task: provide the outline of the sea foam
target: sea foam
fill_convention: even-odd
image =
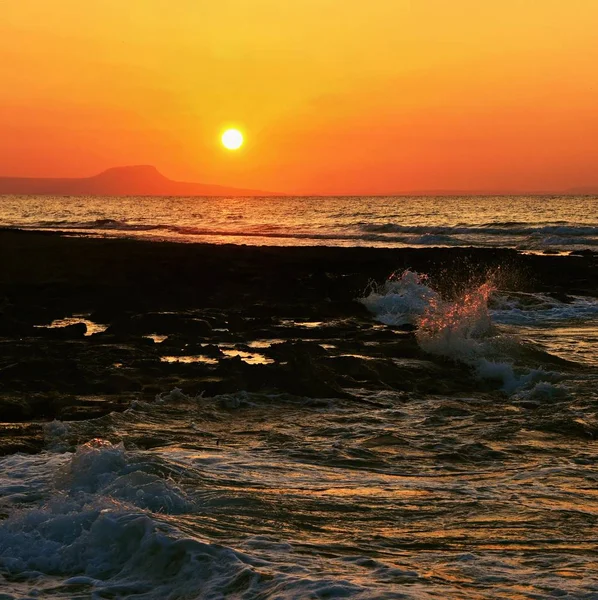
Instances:
[[[250,598],[267,597],[294,600],[310,597],[329,598],[389,599],[396,596],[391,592],[373,590],[341,578],[312,575],[300,567],[277,570],[269,560],[258,555],[265,544],[247,544],[247,552],[220,544],[208,542],[187,527],[182,532],[168,514],[168,502],[179,503],[175,508],[194,515],[201,509],[188,502],[183,491],[161,472],[164,468],[154,454],[126,450],[123,445],[97,439],[76,448],[76,453],[46,453],[37,456],[15,455],[0,459],[0,474],[7,474],[6,480],[0,475],[0,502],[12,504],[9,516],[0,522],[0,580],[3,598],[34,597],[48,594],[55,598],[93,597],[102,598],[137,598],[141,600],[161,600],[165,598]],[[297,564],[292,544],[277,543],[268,550],[288,565]],[[416,578],[417,574],[409,572],[406,576]]]
[[[378,321],[387,325],[396,326],[410,324],[416,324],[417,321],[432,304],[439,301],[440,297],[427,283],[427,277],[406,269],[401,275],[394,274],[380,286],[374,287],[368,295],[359,300],[376,316]]]
[[[558,374],[541,368],[533,369],[517,368],[514,363],[514,357],[521,349],[518,340],[499,331],[494,327],[488,303],[496,288],[491,280],[469,287],[458,298],[447,300],[431,287],[427,276],[407,270],[399,276],[393,275],[385,283],[371,291],[369,295],[359,300],[375,315],[378,321],[388,325],[412,324],[417,327],[416,336],[419,345],[425,352],[446,357],[470,365],[480,378],[499,381],[502,389],[510,395],[535,389],[539,382],[547,382],[547,386],[560,379]],[[547,389],[538,387],[536,396],[547,397]],[[562,388],[555,388],[550,397],[565,393]]]

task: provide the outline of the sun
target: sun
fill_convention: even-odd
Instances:
[[[244,141],[243,134],[239,130],[235,129],[227,129],[222,135],[221,140],[224,147],[230,150],[235,150],[239,149],[242,145]]]

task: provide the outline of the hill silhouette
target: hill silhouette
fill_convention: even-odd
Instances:
[[[199,183],[173,181],[161,174],[155,167],[146,165],[111,168],[94,176],[83,178],[30,178],[0,177],[0,194],[10,194],[27,195],[32,194],[49,195],[140,196],[148,195],[161,196],[252,196],[273,195],[270,192]]]

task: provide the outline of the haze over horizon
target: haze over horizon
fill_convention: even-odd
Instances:
[[[598,46],[595,41],[598,4],[582,0],[541,2],[507,0],[500,3],[388,0],[360,1],[308,0],[297,6],[270,0],[206,3],[181,0],[174,5],[163,0],[130,0],[125,7],[116,0],[88,5],[72,0],[28,0],[0,4],[0,104],[0,173],[17,177],[88,177],[115,165],[150,164],[177,181],[200,181],[226,186],[294,194],[388,194],[420,190],[452,190],[555,191],[596,187],[598,119]],[[240,127],[247,142],[237,153],[226,152],[218,141],[225,127]]]
[[[181,182],[166,177],[153,165],[130,165],[110,168],[87,177],[67,178],[54,177],[48,178],[21,178],[0,176],[0,194],[28,195],[32,194],[47,195],[72,195],[117,196],[150,195],[155,196],[217,196],[228,195],[249,196],[272,195],[269,191],[234,187],[202,182]]]
[[[292,195],[269,190],[263,190],[225,186],[212,182],[191,182],[174,180],[166,176],[155,165],[127,165],[109,168],[93,175],[72,178],[54,177],[45,178],[0,176],[0,194],[27,195],[56,195],[129,196],[139,195],[154,196],[283,196]],[[455,196],[496,195],[515,196],[522,193],[518,190],[472,189],[468,190],[446,189],[418,189],[416,190],[398,190],[384,194],[368,194],[372,196],[380,195],[397,196],[423,196],[440,195]],[[598,185],[557,190],[535,190],[526,192],[531,195],[548,195],[553,193],[563,195],[591,195],[598,194]],[[301,194],[307,197],[319,194]],[[346,194],[346,196],[359,196],[359,194]],[[333,196],[329,193],[322,196]]]

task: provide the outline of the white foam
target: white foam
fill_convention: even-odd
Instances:
[[[476,365],[476,370],[479,376],[485,379],[500,381],[502,384],[502,389],[509,394],[514,394],[518,392],[528,390],[535,387],[538,383],[545,382],[557,381],[561,379],[560,374],[554,372],[541,369],[531,369],[517,370],[511,362],[499,361],[494,361],[481,358]]]
[[[488,339],[492,331],[492,325],[487,306],[487,301],[493,288],[490,284],[486,283],[478,287],[468,291],[459,299],[453,302],[445,301],[439,298],[434,298],[419,319],[418,325],[417,338],[421,347],[428,352],[453,358],[467,362],[475,361],[490,351]]]
[[[16,455],[0,459],[0,501],[16,495],[22,499],[21,508],[12,508],[10,516],[0,522],[0,577],[4,597],[34,597],[42,590],[52,590],[53,597],[133,597],[145,600],[172,598],[238,598],[275,597],[284,600],[297,600],[309,597],[346,598],[392,598],[392,592],[379,593],[373,589],[340,578],[313,575],[311,570],[300,568],[297,555],[282,560],[284,567],[280,571],[268,560],[224,546],[204,541],[189,531],[188,520],[185,533],[173,526],[172,519],[162,514],[165,510],[163,496],[166,492],[171,499],[184,495],[170,481],[158,476],[159,460],[151,453],[129,452],[120,444],[94,440],[71,454]],[[294,553],[293,545],[275,540],[256,539],[246,545],[247,552],[271,555],[278,563],[282,555]],[[160,505],[147,505],[150,496],[161,498]],[[197,512],[193,505],[185,503],[186,512]],[[3,485],[3,476],[11,483]],[[295,570],[285,565],[298,565]]]
[[[393,275],[382,285],[371,291],[369,295],[358,300],[373,313],[378,321],[387,325],[396,325],[415,324],[417,320],[429,307],[431,302],[438,299],[439,295],[426,283],[427,277],[406,269],[400,276]]]
[[[66,440],[71,430],[70,426],[62,421],[56,419],[43,425],[46,448],[56,451],[65,451],[69,448]]]
[[[184,393],[180,388],[174,388],[169,392],[160,393],[156,395],[155,401],[159,403],[184,402],[192,401],[192,398]]]
[[[138,508],[147,509],[157,512],[180,513],[188,509],[190,504],[182,490],[161,476],[160,464],[144,459],[143,454],[133,454],[126,451],[122,443],[114,445],[104,440],[95,439],[79,447],[68,462],[59,469],[55,477],[55,487],[71,495],[81,493],[94,494],[120,501],[126,502]]]
[[[530,325],[556,324],[571,321],[578,321],[598,317],[598,299],[578,296],[571,296],[571,302],[566,303],[542,294],[519,294],[510,296],[499,296],[494,299],[494,306],[491,312],[493,321],[500,324],[529,326]]]
[[[562,315],[564,311],[594,311],[594,303],[586,299],[576,298],[572,304],[566,304],[545,296],[520,295],[519,299],[499,296],[494,302],[496,309],[490,312],[487,306],[494,289],[489,281],[465,291],[460,298],[450,301],[444,299],[426,283],[427,278],[407,270],[400,278],[393,277],[360,301],[382,322],[391,325],[410,323],[418,325],[416,336],[421,348],[429,353],[447,357],[470,365],[481,378],[498,381],[505,392],[511,395],[521,394],[538,399],[553,399],[566,393],[565,389],[552,385],[562,377],[557,373],[540,369],[518,369],[512,360],[524,349],[516,338],[502,334],[493,327],[493,319],[497,315],[513,315],[532,307],[532,312],[549,311],[553,319],[555,313]]]
[[[565,399],[569,397],[569,393],[566,387],[560,385],[556,385],[548,381],[539,381],[532,386],[521,390],[516,393],[515,397],[520,399],[535,400],[545,402]]]
[[[8,573],[18,575],[21,581],[29,577],[37,583],[41,574],[61,579],[63,585],[89,586],[98,597],[135,597],[157,599],[172,597],[173,591],[180,597],[226,597],[226,590],[234,587],[237,578],[246,577],[245,585],[250,588],[258,586],[262,577],[232,549],[184,537],[175,529],[154,519],[147,514],[128,511],[97,499],[87,504],[77,504],[56,500],[46,507],[16,514],[0,524],[0,566]]]
[[[223,589],[250,568],[233,550],[182,536],[177,530],[156,519],[151,513],[180,512],[191,510],[192,506],[180,489],[159,475],[160,465],[141,453],[128,453],[121,444],[114,445],[104,440],[95,440],[76,449],[74,454],[17,455],[2,459],[2,473],[6,473],[6,481],[0,476],[0,500],[25,507],[16,510],[0,524],[0,571],[18,576],[19,581],[37,585],[41,577],[59,578],[64,585],[88,586],[101,595],[125,597],[137,594],[147,599],[172,597],[174,579],[178,594],[195,597],[206,588],[214,594]],[[261,578],[257,573],[247,572],[257,581]]]

